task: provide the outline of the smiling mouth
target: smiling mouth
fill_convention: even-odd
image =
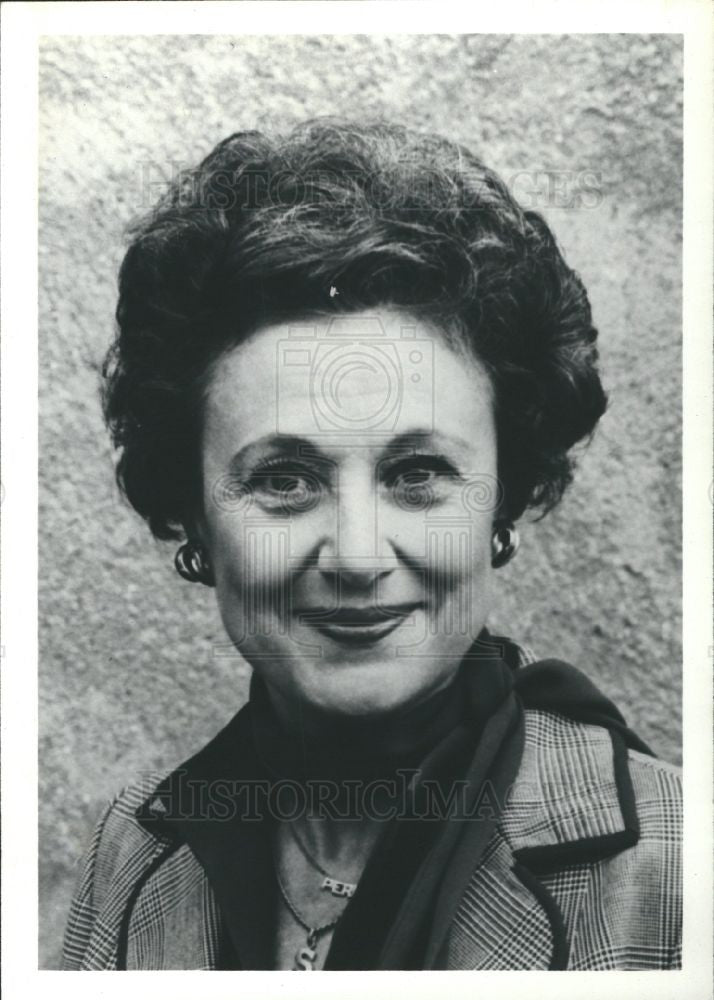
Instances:
[[[367,645],[378,641],[388,635],[407,619],[421,605],[411,604],[391,607],[347,607],[328,609],[322,608],[304,609],[297,612],[299,621],[310,626],[329,639],[348,645]]]

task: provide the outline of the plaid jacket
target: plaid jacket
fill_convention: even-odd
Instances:
[[[525,744],[520,769],[495,832],[449,922],[436,967],[465,970],[545,970],[669,969],[681,967],[681,792],[679,769],[627,748],[617,736],[600,727],[581,724],[554,713],[528,710],[525,714]],[[63,968],[69,970],[151,969],[215,969],[221,932],[221,917],[210,886],[190,847],[143,828],[134,815],[156,784],[150,782],[125,789],[107,808],[96,829],[72,905],[65,940]]]

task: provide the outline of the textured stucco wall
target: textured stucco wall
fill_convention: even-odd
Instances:
[[[61,38],[44,40],[41,65],[41,399],[40,473],[41,479],[41,965],[55,968],[77,861],[103,802],[141,768],[175,765],[226,723],[245,696],[248,669],[239,659],[214,652],[224,639],[211,592],[182,583],[172,569],[173,547],[160,546],[116,496],[91,363],[100,359],[112,333],[116,267],[122,255],[122,226],[156,197],[160,178],[202,156],[224,135],[241,128],[288,125],[302,118],[327,113],[391,116],[471,143],[526,201],[543,208],[591,293],[611,407],[563,506],[540,524],[524,526],[522,552],[502,576],[497,623],[544,654],[560,655],[589,671],[663,757],[680,760],[680,118],[680,45],[678,37],[592,36],[178,37]]]

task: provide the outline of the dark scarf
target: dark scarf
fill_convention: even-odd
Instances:
[[[213,741],[182,768],[181,773],[202,780],[224,778],[277,781],[286,779],[304,786],[325,781],[391,779],[402,772],[397,816],[387,821],[355,891],[335,930],[324,969],[346,970],[439,968],[439,953],[464,890],[497,825],[506,794],[519,769],[524,742],[524,708],[535,708],[558,712],[579,721],[604,726],[619,733],[629,747],[651,752],[627,727],[617,708],[576,668],[553,659],[518,668],[518,650],[511,641],[483,632],[465,656],[453,685],[407,715],[398,713],[365,727],[358,722],[336,725],[328,718],[311,744],[298,727],[287,733],[275,716],[264,686],[254,673],[249,703]],[[266,879],[272,883],[268,838],[257,823],[220,822],[198,815],[174,824],[202,863],[215,892],[229,930],[219,968],[269,968],[269,937],[274,918],[275,891],[266,894]],[[333,806],[340,809],[346,804],[339,797]],[[455,788],[460,793],[449,803]]]

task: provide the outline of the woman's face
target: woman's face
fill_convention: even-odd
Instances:
[[[488,614],[492,589],[491,530],[498,497],[496,441],[491,384],[482,364],[447,345],[441,332],[398,308],[379,308],[373,311],[264,327],[222,357],[214,369],[207,390],[203,445],[204,509],[201,531],[213,567],[220,612],[231,641],[266,682],[276,706],[366,715],[414,705],[449,682]]]

